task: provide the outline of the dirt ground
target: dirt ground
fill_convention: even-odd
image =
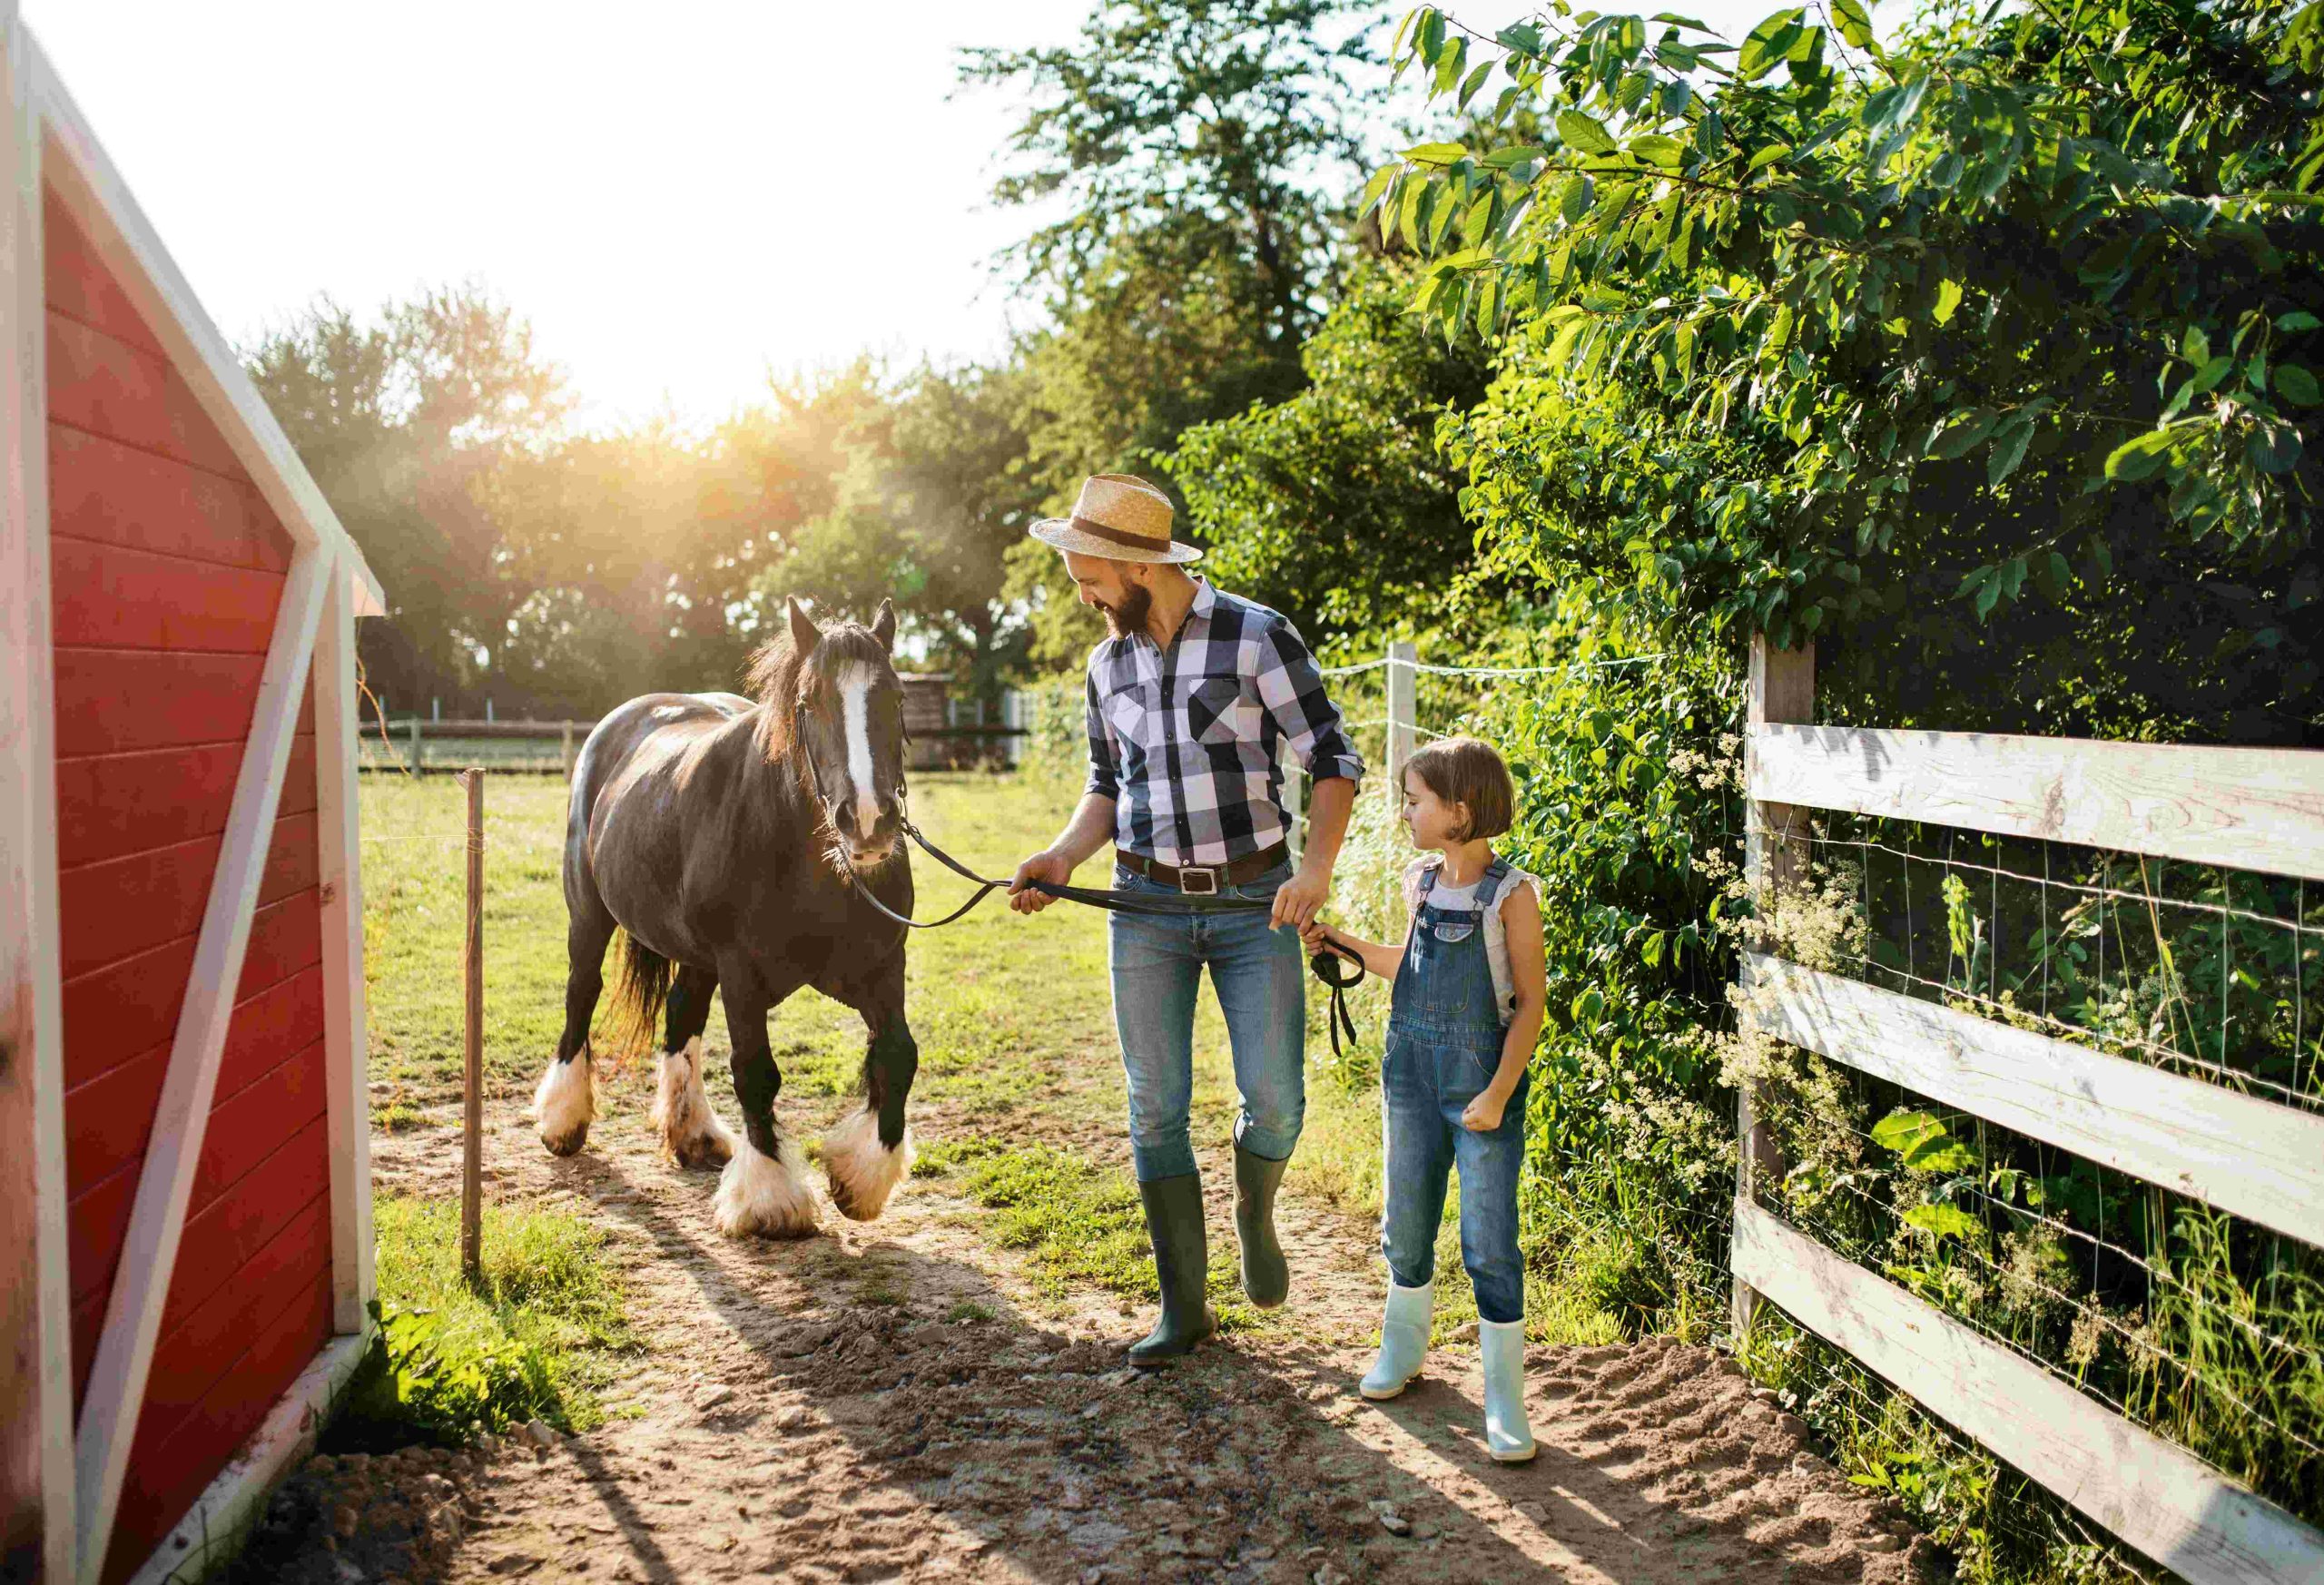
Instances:
[[[634,1411],[586,1435],[469,1452],[312,1459],[279,1496],[260,1544],[272,1578],[336,1585],[368,1580],[1548,1580],[1645,1585],[1717,1580],[1908,1582],[1942,1572],[1933,1548],[1882,1501],[1853,1487],[1810,1449],[1803,1425],[1761,1397],[1723,1357],[1662,1339],[1613,1348],[1536,1348],[1528,1403],[1541,1452],[1530,1466],[1497,1466],[1484,1457],[1474,1345],[1443,1347],[1403,1399],[1372,1405],[1354,1392],[1378,1324],[1373,1231],[1312,1203],[1283,1207],[1295,1288],[1280,1324],[1231,1334],[1153,1374],[1126,1369],[1119,1348],[1145,1324],[1111,1294],[1039,1298],[1015,1256],[986,1241],[991,1214],[926,1179],[907,1184],[879,1223],[850,1224],[825,1207],[822,1236],[794,1244],[728,1241],[711,1224],[712,1174],[672,1167],[654,1152],[643,1064],[600,1091],[601,1117],[582,1156],[547,1157],[512,1100],[495,1105],[486,1149],[494,1199],[574,1206],[607,1228],[646,1347],[610,1395]],[[456,1193],[457,1135],[439,1126],[378,1140],[377,1177],[387,1192]],[[1224,1161],[1208,1160],[1214,1239],[1232,1238]],[[944,1111],[921,1109],[922,1136],[943,1137]],[[829,1122],[830,1101],[793,1123]]]

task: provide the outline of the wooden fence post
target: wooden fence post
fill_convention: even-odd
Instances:
[[[472,766],[462,774],[468,792],[465,1062],[465,1091],[460,1246],[463,1275],[472,1285],[481,1282],[481,1144],[483,980],[483,811],[484,771]]]
[[[419,776],[424,772],[421,746],[422,729],[419,718],[416,714],[408,724],[409,768],[412,775]]]
[[[1814,643],[1794,650],[1773,649],[1762,635],[1751,640],[1747,699],[1745,874],[1757,898],[1765,899],[1804,880],[1809,857],[1805,810],[1791,804],[1748,801],[1759,728],[1770,724],[1810,724],[1814,717]],[[1784,1170],[1772,1132],[1763,1118],[1755,1085],[1747,1084],[1738,1091],[1738,1201],[1749,1201],[1761,1176],[1778,1177]],[[1733,1285],[1731,1317],[1735,1340],[1739,1346],[1756,1314],[1758,1294],[1738,1275]],[[1746,1022],[1752,1017],[1748,1002],[1738,1016]]]
[[[1401,812],[1403,766],[1412,755],[1415,741],[1417,645],[1410,641],[1393,641],[1388,646],[1386,672],[1386,737],[1385,791],[1392,816]]]
[[[569,783],[573,778],[575,764],[574,724],[570,719],[562,722],[561,748],[561,756],[565,778]]]

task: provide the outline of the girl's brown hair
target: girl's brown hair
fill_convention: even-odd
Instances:
[[[1470,818],[1459,840],[1486,840],[1506,832],[1513,823],[1515,796],[1512,778],[1502,758],[1492,745],[1477,738],[1464,736],[1434,740],[1416,750],[1405,763],[1405,774],[1416,776],[1438,799],[1449,804],[1465,804]]]

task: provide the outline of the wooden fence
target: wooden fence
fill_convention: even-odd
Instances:
[[[1755,642],[1749,671],[1747,862],[1756,886],[1780,891],[1805,879],[1807,810],[1837,811],[2308,878],[2324,878],[2324,753],[1813,726],[1814,650],[1777,651]],[[1742,1338],[1762,1297],[2148,1557],[2199,1585],[2312,1585],[2324,1579],[2324,1535],[2198,1458],[1760,1208],[1754,1184],[1781,1169],[1754,1094],[1740,1099],[1741,1147],[1733,1234],[1734,1321]],[[2024,1135],[2316,1245],[2324,1245],[2324,1117],[1757,952],[1745,954],[1745,1016],[1758,1031]]]

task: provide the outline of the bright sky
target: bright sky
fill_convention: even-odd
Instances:
[[[839,7],[794,0],[666,0],[649,7],[480,0],[401,0],[389,7],[260,0],[25,0],[21,8],[192,285],[228,337],[245,342],[324,293],[360,313],[435,284],[476,281],[532,320],[541,349],[566,369],[591,421],[715,418],[763,393],[767,375],[839,362],[865,349],[903,361],[992,356],[1029,311],[989,275],[992,253],[1029,229],[1026,213],[992,209],[986,197],[1015,105],[990,90],[950,99],[960,45],[1059,44],[1072,38],[1093,0],[876,0]],[[1738,42],[1775,0],[1714,0],[1692,13]],[[1477,0],[1454,14],[1489,29],[1539,9],[1522,0]]]

